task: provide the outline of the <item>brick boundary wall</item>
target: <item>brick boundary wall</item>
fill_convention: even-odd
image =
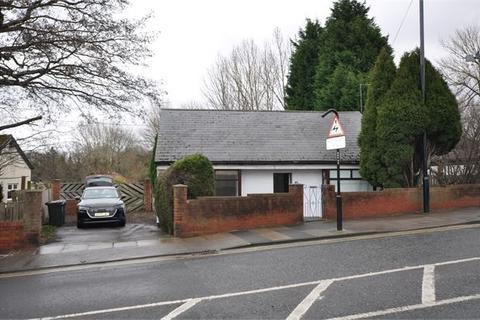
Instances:
[[[152,188],[153,190],[152,181],[148,178],[144,180],[144,211],[148,212],[152,212],[153,210],[153,200],[152,202],[153,197],[152,192],[153,194]]]
[[[51,195],[53,201],[58,200],[60,200],[61,186],[61,182],[59,179],[55,179],[51,181],[51,186],[52,190]]]
[[[423,192],[421,188],[401,188],[397,189],[387,189],[382,191],[362,192],[348,192],[342,193],[342,206],[344,219],[353,219],[368,218],[392,216],[401,214],[421,212],[423,209]],[[444,187],[430,187],[430,209],[435,210],[451,209],[480,206],[480,185],[453,185]],[[324,216],[327,220],[336,220],[336,208],[335,189],[333,185],[324,185],[322,188],[322,200]]]
[[[69,200],[65,200],[65,223],[68,224],[76,224],[77,220],[77,205],[78,201],[74,199],[67,199]]]
[[[19,199],[19,200],[24,202],[23,213],[23,220],[7,221],[0,221],[0,252],[6,252],[13,250],[20,249],[29,246],[34,246],[38,245],[40,241],[42,221],[42,191],[32,190],[15,191]]]
[[[10,250],[14,250],[19,249],[25,246],[26,242],[25,238],[24,231],[23,221],[19,220],[14,221],[0,221],[0,253],[7,252]]]
[[[173,185],[174,199],[173,211],[174,237],[187,237],[233,231],[265,227],[274,227],[297,224],[303,222],[303,184],[294,184],[289,187],[289,193],[263,194],[256,194],[243,197],[201,197],[191,200],[187,200],[187,185]]]

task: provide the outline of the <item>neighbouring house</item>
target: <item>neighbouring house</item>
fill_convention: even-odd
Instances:
[[[23,190],[27,189],[27,184],[31,179],[31,171],[33,167],[29,160],[12,135],[0,135],[0,185],[2,186],[3,198],[4,203],[12,198],[12,192],[16,190]]]
[[[332,120],[330,117],[322,118],[320,112],[264,111],[233,111],[162,109],[160,116],[160,125],[155,160],[158,174],[167,169],[170,164],[184,156],[196,153],[200,153],[208,157],[213,164],[216,176],[216,196],[245,196],[249,194],[287,192],[289,183],[300,183],[304,185],[304,213],[306,218],[320,218],[322,214],[321,209],[321,184],[336,184],[337,177],[336,166],[336,151],[326,151],[326,140]],[[340,120],[346,135],[346,148],[341,150],[341,167],[340,178],[342,191],[367,191],[372,189],[368,182],[361,179],[359,172],[359,148],[357,141],[361,125],[361,112],[339,112]]]

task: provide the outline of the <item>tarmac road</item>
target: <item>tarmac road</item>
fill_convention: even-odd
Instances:
[[[469,226],[433,232],[406,234],[401,236],[367,237],[363,239],[302,246],[297,244],[284,248],[264,248],[238,253],[169,259],[131,264],[112,263],[104,266],[86,266],[73,270],[69,269],[13,275],[0,275],[0,319],[50,317],[96,319],[118,319],[122,318],[147,319],[210,319],[214,318],[245,319],[330,319],[393,318],[397,319],[416,318],[479,318],[480,311],[480,226]]]

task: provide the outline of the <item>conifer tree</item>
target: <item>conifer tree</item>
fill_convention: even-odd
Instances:
[[[412,52],[407,53],[402,57],[397,74],[378,111],[377,126],[377,148],[385,168],[385,174],[380,180],[385,187],[413,187],[418,185],[421,177],[423,132],[427,131],[427,142],[428,156],[445,154],[453,148],[459,140],[461,135],[460,117],[456,99],[439,73],[427,59],[426,62],[426,103],[423,102],[420,86],[419,53],[418,49]]]
[[[318,57],[320,49],[320,37],[322,29],[318,21],[312,21],[308,19],[304,30],[300,30],[298,35],[299,39],[296,41],[291,41],[294,49],[290,59],[290,65],[286,89],[286,109],[293,110],[313,110],[314,104],[313,82],[314,82],[315,67],[318,62]]]
[[[382,35],[379,27],[375,24],[374,19],[368,17],[369,8],[365,4],[355,0],[340,0],[334,3],[331,15],[327,20],[321,39],[321,49],[316,69],[314,82],[315,106],[317,110],[325,110],[331,108],[331,92],[344,92],[337,99],[346,105],[337,105],[337,110],[358,110],[359,85],[373,65],[381,49],[388,46],[388,39]],[[349,81],[338,82],[335,88],[329,85],[341,70],[336,70],[341,65],[348,67],[352,75],[347,78],[351,80],[356,79],[355,84]],[[352,93],[349,87],[356,87],[356,91]]]
[[[390,87],[395,77],[396,69],[391,51],[388,47],[384,47],[381,51],[374,66],[369,74],[368,81],[367,98],[366,100],[365,111],[362,118],[362,125],[359,138],[360,154],[360,173],[362,177],[368,181],[374,188],[378,187],[382,187],[382,178],[385,177],[385,168],[382,164],[381,159],[381,155],[377,148],[377,137],[376,133],[377,121],[377,113],[383,102],[383,98]]]

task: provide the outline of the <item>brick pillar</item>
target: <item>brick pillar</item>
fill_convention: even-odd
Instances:
[[[51,181],[52,186],[52,190],[51,197],[52,195],[52,200],[60,200],[61,184],[60,180],[59,179],[55,179]]]
[[[152,212],[152,184],[151,180],[147,178],[144,182],[144,210],[147,212]]]
[[[42,191],[38,190],[30,190],[26,191],[22,191],[22,200],[24,201],[23,216],[24,231],[26,240],[30,244],[38,245],[40,237],[41,232],[42,218]]]
[[[297,214],[301,216],[303,220],[303,216],[304,208],[303,209],[304,202],[304,186],[305,185],[296,183],[294,184],[290,184],[289,187],[289,194],[293,195],[293,200],[295,204],[295,207],[299,209],[298,210]]]
[[[178,184],[173,186],[173,226],[174,236],[181,236],[181,226],[186,207],[187,201],[187,185]]]
[[[333,185],[322,185],[321,188],[322,203],[322,207],[323,217],[328,220],[335,220],[336,218],[336,201],[335,186]]]

